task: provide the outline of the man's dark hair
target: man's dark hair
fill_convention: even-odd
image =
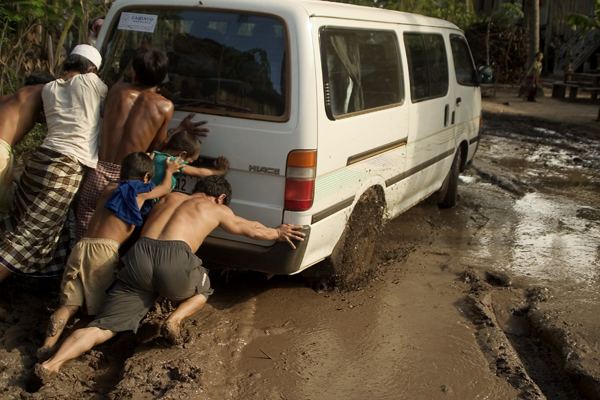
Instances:
[[[143,48],[138,48],[132,61],[132,65],[137,77],[139,83],[145,86],[155,86],[164,81],[168,67],[168,58],[165,52]]]
[[[190,156],[199,155],[201,150],[200,142],[196,136],[186,131],[181,131],[174,134],[169,140],[163,152],[173,155],[177,155],[173,153],[179,153],[185,151],[189,157]]]
[[[143,181],[146,174],[148,174],[148,179],[152,179],[155,172],[154,163],[150,156],[143,152],[136,152],[128,154],[123,160],[121,166],[120,177],[120,181],[129,180],[138,180]]]
[[[35,71],[26,77],[24,82],[24,86],[28,86],[41,84],[45,84],[55,80],[56,78],[51,74],[47,72],[39,71]]]
[[[230,184],[226,179],[219,175],[211,175],[206,177],[199,179],[194,188],[192,193],[203,193],[209,196],[217,198],[222,194],[226,194],[223,202],[224,205],[228,205],[230,202],[232,194],[232,190]]]
[[[63,71],[66,72],[75,71],[83,74],[87,73],[89,67],[94,67],[95,70],[96,68],[95,64],[92,61],[85,57],[79,54],[70,54],[66,59],[63,64]]]

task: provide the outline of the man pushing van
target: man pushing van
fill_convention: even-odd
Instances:
[[[305,235],[298,230],[303,226],[284,224],[275,229],[266,227],[258,222],[250,221],[235,215],[227,206],[231,197],[230,184],[221,176],[212,175],[198,181],[193,194],[172,193],[164,197],[154,206],[142,231],[141,238],[123,259],[124,268],[120,272],[116,282],[110,290],[96,318],[88,327],[74,331],[64,342],[54,356],[42,364],[35,367],[36,386],[46,383],[56,375],[63,364],[115,336],[118,332],[130,330],[136,331],[140,322],[152,307],[159,295],[179,303],[177,309],[168,317],[161,330],[162,334],[174,344],[181,344],[180,325],[182,320],[198,311],[203,307],[212,291],[206,270],[202,266],[202,262],[195,254],[205,238],[215,227],[220,227],[227,232],[258,240],[275,240],[288,243],[295,250],[292,240],[302,241]]]
[[[82,183],[77,209],[76,228],[76,236],[77,242],[83,237],[105,186],[111,181],[119,181],[121,163],[128,154],[140,151],[144,152],[162,149],[167,136],[167,128],[173,115],[174,107],[172,102],[157,93],[157,87],[165,78],[168,68],[168,59],[165,52],[140,48],[132,59],[133,75],[133,83],[119,82],[112,86],[107,96],[101,133],[101,143],[98,153],[98,166],[89,170]],[[191,112],[172,133],[185,130],[198,136],[206,136],[209,129],[202,127],[207,121],[191,122],[195,114]]]

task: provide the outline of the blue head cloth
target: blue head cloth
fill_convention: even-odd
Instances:
[[[153,203],[146,201],[140,210],[137,201],[137,194],[149,192],[155,188],[154,183],[146,183],[136,180],[129,180],[120,182],[105,204],[105,208],[113,212],[119,218],[125,222],[137,226],[141,226],[143,222],[142,216],[147,215],[151,210]]]

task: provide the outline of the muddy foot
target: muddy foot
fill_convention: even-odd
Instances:
[[[55,346],[43,346],[37,350],[36,355],[38,363],[41,363],[45,361],[51,357],[55,352],[56,348]]]
[[[41,387],[53,381],[59,375],[50,372],[44,368],[41,364],[37,363],[34,367],[33,373],[31,375],[27,383],[27,391],[31,393],[37,392]]]
[[[168,340],[172,345],[177,346],[182,346],[184,342],[182,337],[179,331],[174,330],[172,326],[168,323],[166,322],[162,325],[161,330],[161,336],[162,336]]]

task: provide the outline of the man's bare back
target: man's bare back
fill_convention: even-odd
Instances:
[[[170,193],[159,201],[153,208],[143,228],[141,236],[153,239],[167,241],[178,240],[187,243],[194,254],[198,250],[204,239],[218,226],[228,233],[245,236],[252,239],[263,240],[275,240],[285,242],[295,249],[291,239],[302,241],[305,234],[298,231],[303,226],[284,224],[277,228],[269,228],[255,221],[250,221],[237,216],[226,206],[221,203],[222,199],[209,196],[203,193],[195,193],[191,195],[180,193]]]
[[[220,220],[219,216],[224,208],[230,211],[228,207],[216,203],[200,193],[189,195],[181,193],[170,193],[154,206],[142,231],[141,236],[159,240],[180,240],[186,242],[194,253],[196,252],[208,234],[218,226]]]
[[[4,96],[0,98],[0,138],[7,142],[11,147],[20,142],[23,138],[33,127],[36,122],[41,122],[42,118],[43,105],[41,95],[44,84],[26,86],[9,95]]]
[[[101,137],[101,145],[99,153],[100,160],[120,165],[124,157],[131,153],[139,151],[148,151],[159,149],[166,137],[167,127],[173,114],[173,104],[167,99],[156,93],[156,87],[147,88],[140,85],[120,82],[114,85],[108,93],[104,115]]]

